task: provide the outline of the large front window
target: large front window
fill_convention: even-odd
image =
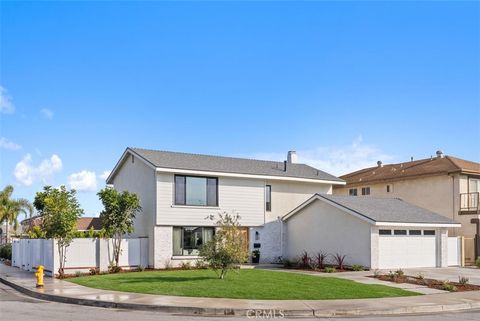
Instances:
[[[205,206],[218,206],[218,179],[210,177],[184,176],[182,175],[175,175],[175,204],[178,205]]]
[[[199,254],[200,247],[204,244],[213,239],[214,231],[214,227],[173,227],[173,256],[198,256]]]

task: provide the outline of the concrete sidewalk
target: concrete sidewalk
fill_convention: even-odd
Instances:
[[[159,310],[172,313],[203,315],[251,315],[258,311],[262,313],[282,313],[286,316],[305,317],[359,316],[372,315],[390,315],[414,313],[430,313],[446,311],[456,311],[480,308],[480,291],[436,294],[412,297],[369,299],[337,300],[251,300],[183,297],[129,293],[94,289],[77,285],[69,282],[56,279],[46,278],[44,289],[35,289],[35,279],[32,273],[0,264],[0,281],[14,288],[23,293],[39,299],[68,303],[102,307],[147,310]]]

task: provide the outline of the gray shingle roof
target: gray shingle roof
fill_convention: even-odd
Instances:
[[[129,148],[150,163],[155,167],[177,169],[206,171],[243,174],[273,176],[310,179],[315,180],[325,180],[337,182],[344,182],[342,179],[307,165],[303,164],[287,164],[287,168],[285,172],[283,162],[248,159],[218,156],[203,155],[143,149],[139,148]]]
[[[386,198],[366,196],[347,196],[320,194],[316,194],[303,204],[314,201],[319,197],[331,201],[344,208],[352,211],[376,222],[401,223],[419,223],[442,224],[459,224],[448,218],[428,210],[406,202],[398,198]]]

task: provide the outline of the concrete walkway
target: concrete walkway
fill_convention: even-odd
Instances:
[[[429,313],[447,311],[456,311],[480,308],[480,291],[435,294],[412,297],[342,300],[251,300],[183,297],[129,293],[94,289],[77,285],[69,282],[56,279],[46,278],[44,289],[36,289],[34,275],[32,273],[0,264],[0,281],[14,288],[23,293],[39,299],[68,303],[104,307],[146,310],[159,310],[174,313],[210,315],[251,315],[258,311],[267,311],[263,313],[277,313],[281,311],[286,316],[328,317],[335,316],[386,315],[417,313]]]

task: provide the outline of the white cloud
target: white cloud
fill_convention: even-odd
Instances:
[[[40,111],[43,116],[44,117],[49,120],[51,120],[53,118],[54,114],[52,110],[45,108],[41,109]]]
[[[17,150],[21,149],[22,147],[22,146],[11,141],[4,137],[0,137],[0,149]]]
[[[7,90],[4,87],[0,86],[0,113],[10,114],[14,112],[15,111],[15,107],[12,101],[12,99],[8,94]]]
[[[97,183],[96,176],[95,172],[91,171],[83,170],[81,172],[75,173],[68,176],[68,183],[71,188],[76,190],[80,192],[91,191],[96,191],[97,187]]]
[[[111,172],[110,170],[106,170],[99,176],[102,180],[106,180],[110,174]]]
[[[38,179],[45,183],[52,177],[54,173],[62,171],[63,166],[62,161],[58,155],[54,154],[49,159],[45,159],[36,167],[32,165],[32,158],[30,154],[26,154],[22,160],[17,163],[14,171],[14,175],[18,183],[27,186],[33,185],[31,184]]]
[[[345,174],[364,168],[369,167],[376,166],[377,161],[388,162],[393,160],[394,156],[383,152],[373,145],[364,143],[362,136],[358,136],[350,145],[342,146],[322,146],[308,150],[297,150],[298,163],[304,163],[331,174],[339,176]],[[254,158],[261,159],[281,161],[286,159],[286,151],[283,153],[259,153],[254,155]]]

